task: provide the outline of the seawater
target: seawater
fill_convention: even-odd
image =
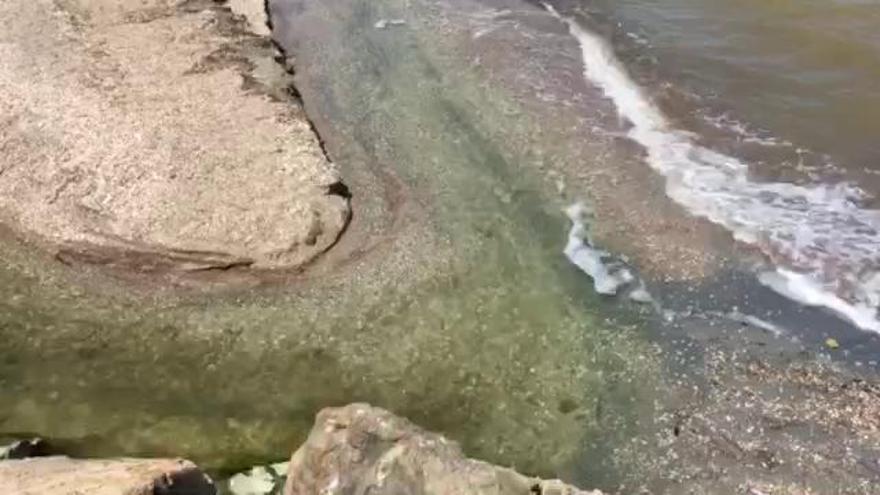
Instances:
[[[878,309],[880,303],[880,211],[869,207],[875,197],[854,175],[833,180],[763,180],[754,172],[755,165],[738,153],[716,149],[701,136],[665,113],[648,88],[643,87],[617,55],[611,39],[586,26],[591,21],[589,9],[569,9],[564,12],[545,2],[547,11],[565,23],[581,48],[585,80],[598,88],[614,103],[619,114],[628,124],[628,137],[645,149],[645,163],[666,178],[667,194],[691,213],[705,218],[728,229],[737,240],[757,247],[767,255],[774,267],[760,274],[759,280],[779,293],[806,305],[823,307],[865,330],[880,332]],[[795,146],[788,140],[758,133],[750,133],[748,125],[727,116],[708,120],[715,125],[726,125],[738,133],[740,140],[770,146],[780,145]],[[633,36],[643,44],[650,45],[652,39]],[[693,112],[705,110],[694,104]],[[831,105],[823,100],[815,104]],[[703,12],[695,9],[693,16]]]

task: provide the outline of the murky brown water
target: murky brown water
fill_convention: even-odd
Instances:
[[[609,23],[635,46],[630,55],[650,58],[659,79],[679,86],[698,98],[697,105],[705,107],[707,117],[725,117],[742,125],[746,131],[764,138],[790,142],[794,147],[819,154],[844,170],[844,174],[875,193],[880,191],[876,175],[880,170],[880,6],[872,1],[833,0],[812,0],[793,2],[746,0],[639,0],[601,1],[580,2],[586,9],[604,15]],[[770,168],[784,166],[779,163],[765,163]]]

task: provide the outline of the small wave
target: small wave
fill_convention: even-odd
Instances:
[[[647,304],[653,306],[658,312],[662,312],[662,308],[649,292],[643,280],[636,275],[627,265],[624,260],[596,246],[589,231],[588,219],[593,215],[588,208],[579,202],[567,208],[565,212],[572,223],[564,253],[571,262],[592,278],[595,291],[600,294],[610,296],[619,295],[622,291],[628,299],[639,304]]]
[[[770,321],[760,318],[756,316],[743,313],[737,310],[732,310],[734,311],[719,315],[733,321],[749,325],[753,327],[761,329],[777,337],[780,337],[790,333],[783,327]]]
[[[862,328],[880,332],[880,324],[877,319],[877,309],[867,304],[861,303],[852,303],[843,299],[835,294],[827,291],[810,276],[781,268],[777,270],[760,274],[759,281],[764,285],[784,296],[807,305],[825,307],[843,316],[856,325]]]
[[[806,305],[825,307],[864,329],[880,332],[880,320],[877,313],[880,302],[880,250],[877,245],[880,228],[880,212],[859,208],[858,203],[866,198],[859,188],[845,184],[806,186],[782,183],[758,183],[749,180],[748,166],[740,160],[698,145],[687,132],[672,128],[660,110],[629,76],[604,40],[584,28],[575,20],[562,15],[546,3],[546,10],[568,25],[570,33],[580,44],[586,80],[601,89],[616,106],[618,113],[631,124],[626,135],[645,149],[648,164],[666,178],[667,195],[696,215],[703,217],[731,231],[737,240],[757,246],[778,266],[775,282],[764,276],[767,285],[783,295]]]
[[[569,260],[592,278],[596,292],[605,295],[616,295],[621,288],[633,282],[636,278],[624,264],[616,260],[607,252],[596,247],[591,237],[585,220],[589,215],[589,211],[580,203],[572,205],[565,212],[572,222],[572,226],[564,252]]]
[[[755,130],[745,123],[733,118],[726,114],[716,115],[703,114],[702,117],[704,121],[718,129],[732,132],[743,142],[756,144],[771,147],[794,147],[791,142],[774,137],[767,130]]]

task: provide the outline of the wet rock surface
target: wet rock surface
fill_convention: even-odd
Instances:
[[[6,446],[0,446],[0,461],[30,458],[50,455],[51,449],[49,445],[45,440],[38,438],[32,438],[32,439],[16,441]]]
[[[393,495],[402,493],[428,495],[481,494],[486,495],[602,495],[596,491],[583,491],[556,480],[548,481],[521,475],[513,470],[466,458],[457,444],[439,435],[425,431],[405,419],[395,416],[387,411],[364,404],[354,404],[341,408],[325,409],[319,413],[315,425],[306,442],[291,458],[284,495],[307,495],[326,493],[342,495],[364,493]]]
[[[76,460],[64,457],[44,457],[31,459],[0,461],[0,493],[9,495],[216,495],[216,490],[212,481],[193,464],[189,461],[165,459],[149,460],[141,459],[93,460]]]
[[[337,194],[340,176],[326,157],[290,91],[289,75],[272,59],[276,54],[266,35],[263,2],[255,0],[233,2],[245,15],[238,15],[220,2],[155,0],[139,2],[102,0],[14,1],[0,6],[0,221],[26,238],[47,245],[63,263],[86,262],[148,272],[191,272],[247,267],[266,269],[302,267],[334,245],[350,218],[348,198]]]

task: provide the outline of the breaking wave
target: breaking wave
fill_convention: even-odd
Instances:
[[[620,116],[629,122],[628,137],[645,148],[647,163],[666,178],[667,194],[691,213],[705,218],[729,230],[737,240],[756,246],[779,268],[759,276],[762,283],[789,298],[806,305],[825,307],[863,329],[880,332],[878,309],[880,305],[880,249],[880,211],[861,208],[858,203],[866,198],[864,192],[852,185],[800,185],[784,183],[765,183],[750,181],[747,163],[697,144],[692,134],[673,128],[660,110],[631,78],[603,39],[584,28],[574,19],[562,15],[545,3],[545,8],[568,26],[570,33],[581,46],[585,78],[614,103]]]

